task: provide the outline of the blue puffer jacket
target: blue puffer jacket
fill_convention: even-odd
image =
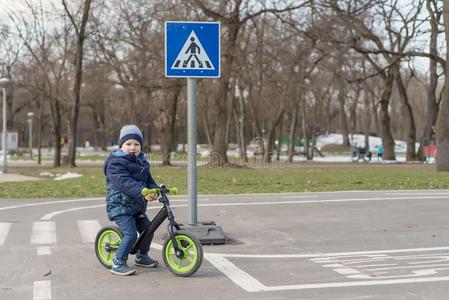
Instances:
[[[115,217],[122,215],[134,215],[146,212],[147,203],[141,193],[142,189],[146,187],[151,188],[158,187],[150,173],[150,167],[145,156],[142,152],[138,156],[124,153],[121,149],[111,153],[107,158],[104,164],[104,173],[106,176],[106,186],[107,190],[106,201],[106,209],[109,220],[113,221]]]

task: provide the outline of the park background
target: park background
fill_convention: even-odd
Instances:
[[[277,168],[286,174],[298,169],[295,179],[303,177],[319,161],[346,162],[340,168],[357,169],[355,162],[366,161],[362,169],[369,171],[381,168],[381,174],[389,174],[399,168],[412,182],[416,171],[436,180],[414,185],[401,184],[392,188],[445,187],[446,174],[437,171],[449,171],[449,103],[447,67],[447,1],[427,0],[411,1],[373,0],[343,1],[217,1],[213,0],[167,1],[102,1],[98,0],[58,1],[19,1],[1,0],[0,27],[0,76],[10,81],[1,91],[6,94],[7,131],[17,133],[18,147],[9,151],[12,171],[37,177],[44,173],[84,172],[86,161],[94,161],[92,169],[116,146],[120,128],[125,124],[137,124],[143,131],[145,143],[144,151],[159,165],[183,169],[186,158],[186,79],[164,77],[164,23],[169,20],[216,21],[221,23],[221,78],[198,80],[198,149],[200,167],[222,175],[228,172],[257,172],[274,175]],[[261,191],[266,189],[254,184],[247,189],[239,189],[234,192]],[[365,153],[374,152],[373,159],[359,158],[360,148]],[[319,144],[322,140],[337,135],[333,143]],[[381,144],[384,151],[378,161],[375,153]],[[357,178],[369,177],[369,183],[377,176],[366,174]],[[389,188],[388,182],[373,186]],[[374,188],[360,183],[358,188]],[[298,186],[295,191],[309,190]],[[357,187],[349,183],[345,189]],[[230,182],[240,182],[238,176]]]

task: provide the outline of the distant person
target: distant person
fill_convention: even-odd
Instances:
[[[360,146],[357,148],[358,152],[357,162],[361,160],[364,161],[366,161],[367,149],[364,147]]]
[[[106,176],[106,187],[107,191],[106,202],[106,209],[108,218],[116,223],[124,235],[113,260],[112,273],[118,275],[130,275],[135,273],[135,269],[130,268],[127,264],[128,256],[137,239],[137,232],[141,233],[150,225],[150,221],[145,213],[147,209],[147,201],[152,201],[157,200],[157,195],[154,194],[143,197],[141,192],[145,188],[156,188],[157,186],[150,172],[150,167],[146,157],[142,151],[143,137],[139,128],[134,125],[124,125],[120,132],[119,145],[120,149],[110,153],[105,162],[104,167],[104,172]],[[145,267],[156,267],[158,262],[148,256],[151,239],[136,253],[135,265]]]
[[[368,150],[368,152],[366,156],[367,156],[369,162],[371,162],[372,158],[372,152]]]
[[[384,149],[382,145],[377,145],[377,159],[378,161],[382,159],[383,157]]]
[[[352,159],[353,161],[357,161],[358,159],[358,147],[357,143],[355,143],[352,148]]]

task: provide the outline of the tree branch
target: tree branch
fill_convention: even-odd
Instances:
[[[67,15],[69,18],[72,24],[73,25],[77,36],[79,36],[79,30],[75,21],[73,17],[68,8],[65,0],[62,0],[62,4],[64,8],[65,12],[66,10]]]

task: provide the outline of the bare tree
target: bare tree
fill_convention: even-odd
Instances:
[[[15,26],[17,35],[32,58],[31,64],[35,67],[34,72],[38,73],[38,78],[37,89],[42,92],[43,101],[49,101],[50,113],[52,124],[52,129],[54,149],[54,155],[53,166],[57,167],[61,166],[61,139],[62,135],[61,120],[61,104],[64,100],[69,98],[64,85],[66,73],[68,56],[69,51],[68,32],[67,27],[64,22],[60,28],[51,28],[47,23],[46,19],[49,15],[43,10],[41,2],[35,6],[28,3],[28,12],[32,18],[24,15],[10,15],[11,20]]]
[[[449,64],[446,63],[445,72],[445,92],[440,105],[440,110],[438,115],[436,132],[437,134],[438,149],[436,158],[437,166],[437,171],[449,171],[449,90],[448,92],[449,84]],[[443,0],[443,16],[445,32],[446,44],[446,49],[449,49],[449,0]],[[449,61],[449,51],[446,50],[446,62]]]
[[[353,37],[353,48],[364,54],[366,58],[378,71],[382,77],[385,83],[385,87],[381,102],[381,109],[382,129],[381,134],[385,151],[384,155],[385,159],[395,159],[394,146],[394,141],[391,134],[389,113],[388,112],[389,102],[395,79],[400,89],[400,95],[405,107],[410,108],[406,110],[408,127],[409,132],[407,135],[408,152],[407,157],[414,160],[415,154],[415,130],[413,116],[405,91],[401,88],[400,77],[400,61],[401,57],[391,52],[401,53],[405,51],[410,41],[415,35],[421,23],[415,21],[420,13],[423,1],[420,1],[404,13],[401,11],[405,8],[400,8],[398,2],[386,3],[378,5],[380,15],[388,33],[387,45],[383,44],[385,40],[377,35],[374,30],[367,27],[362,19],[364,15],[359,13],[359,7],[348,5],[348,9],[343,9],[333,0],[332,6],[342,22],[351,30],[355,31],[357,35]],[[382,53],[382,57],[388,64],[386,69],[373,60],[369,55],[374,52],[371,46],[367,46],[365,40],[370,41],[376,50]],[[399,18],[403,25],[397,29],[393,17]],[[352,13],[346,13],[352,9],[358,12],[358,17]],[[367,7],[373,5],[367,1]]]
[[[224,49],[223,54],[223,61],[221,73],[221,77],[217,94],[215,98],[215,106],[217,110],[212,151],[217,154],[213,156],[214,161],[212,163],[215,165],[224,165],[228,163],[226,138],[226,123],[228,119],[228,114],[231,113],[228,109],[228,89],[232,72],[232,68],[235,57],[237,42],[240,30],[247,21],[264,14],[269,13],[276,14],[297,9],[305,6],[308,1],[292,4],[288,4],[283,8],[263,8],[256,11],[252,12],[250,7],[244,7],[242,0],[235,0],[224,5],[222,3],[217,7],[222,8],[222,11],[213,9],[202,0],[192,0],[203,12],[207,16],[215,20],[220,21],[225,28],[227,37],[222,44]],[[240,10],[245,10],[246,12],[243,16]]]
[[[86,33],[86,28],[92,0],[84,0],[81,20],[77,23],[76,17],[69,9],[65,0],[62,0],[62,2],[65,12],[69,18],[75,32],[76,39],[75,46],[76,47],[75,54],[75,59],[74,63],[75,67],[74,71],[75,75],[75,79],[73,82],[73,94],[72,99],[73,103],[71,109],[69,125],[69,135],[68,152],[67,165],[71,167],[75,167],[77,136],[77,132],[78,120],[80,105],[81,89],[83,69],[84,49],[84,42],[87,36]]]
[[[427,89],[427,112],[425,127],[420,142],[418,155],[422,161],[423,155],[424,147],[432,143],[433,128],[436,124],[439,108],[439,103],[437,95],[438,78],[437,69],[437,61],[433,59],[429,59],[429,85]],[[426,7],[430,18],[429,22],[431,27],[430,32],[429,53],[434,56],[438,56],[437,41],[442,13],[441,9],[438,5],[438,1],[434,0],[426,0]]]

